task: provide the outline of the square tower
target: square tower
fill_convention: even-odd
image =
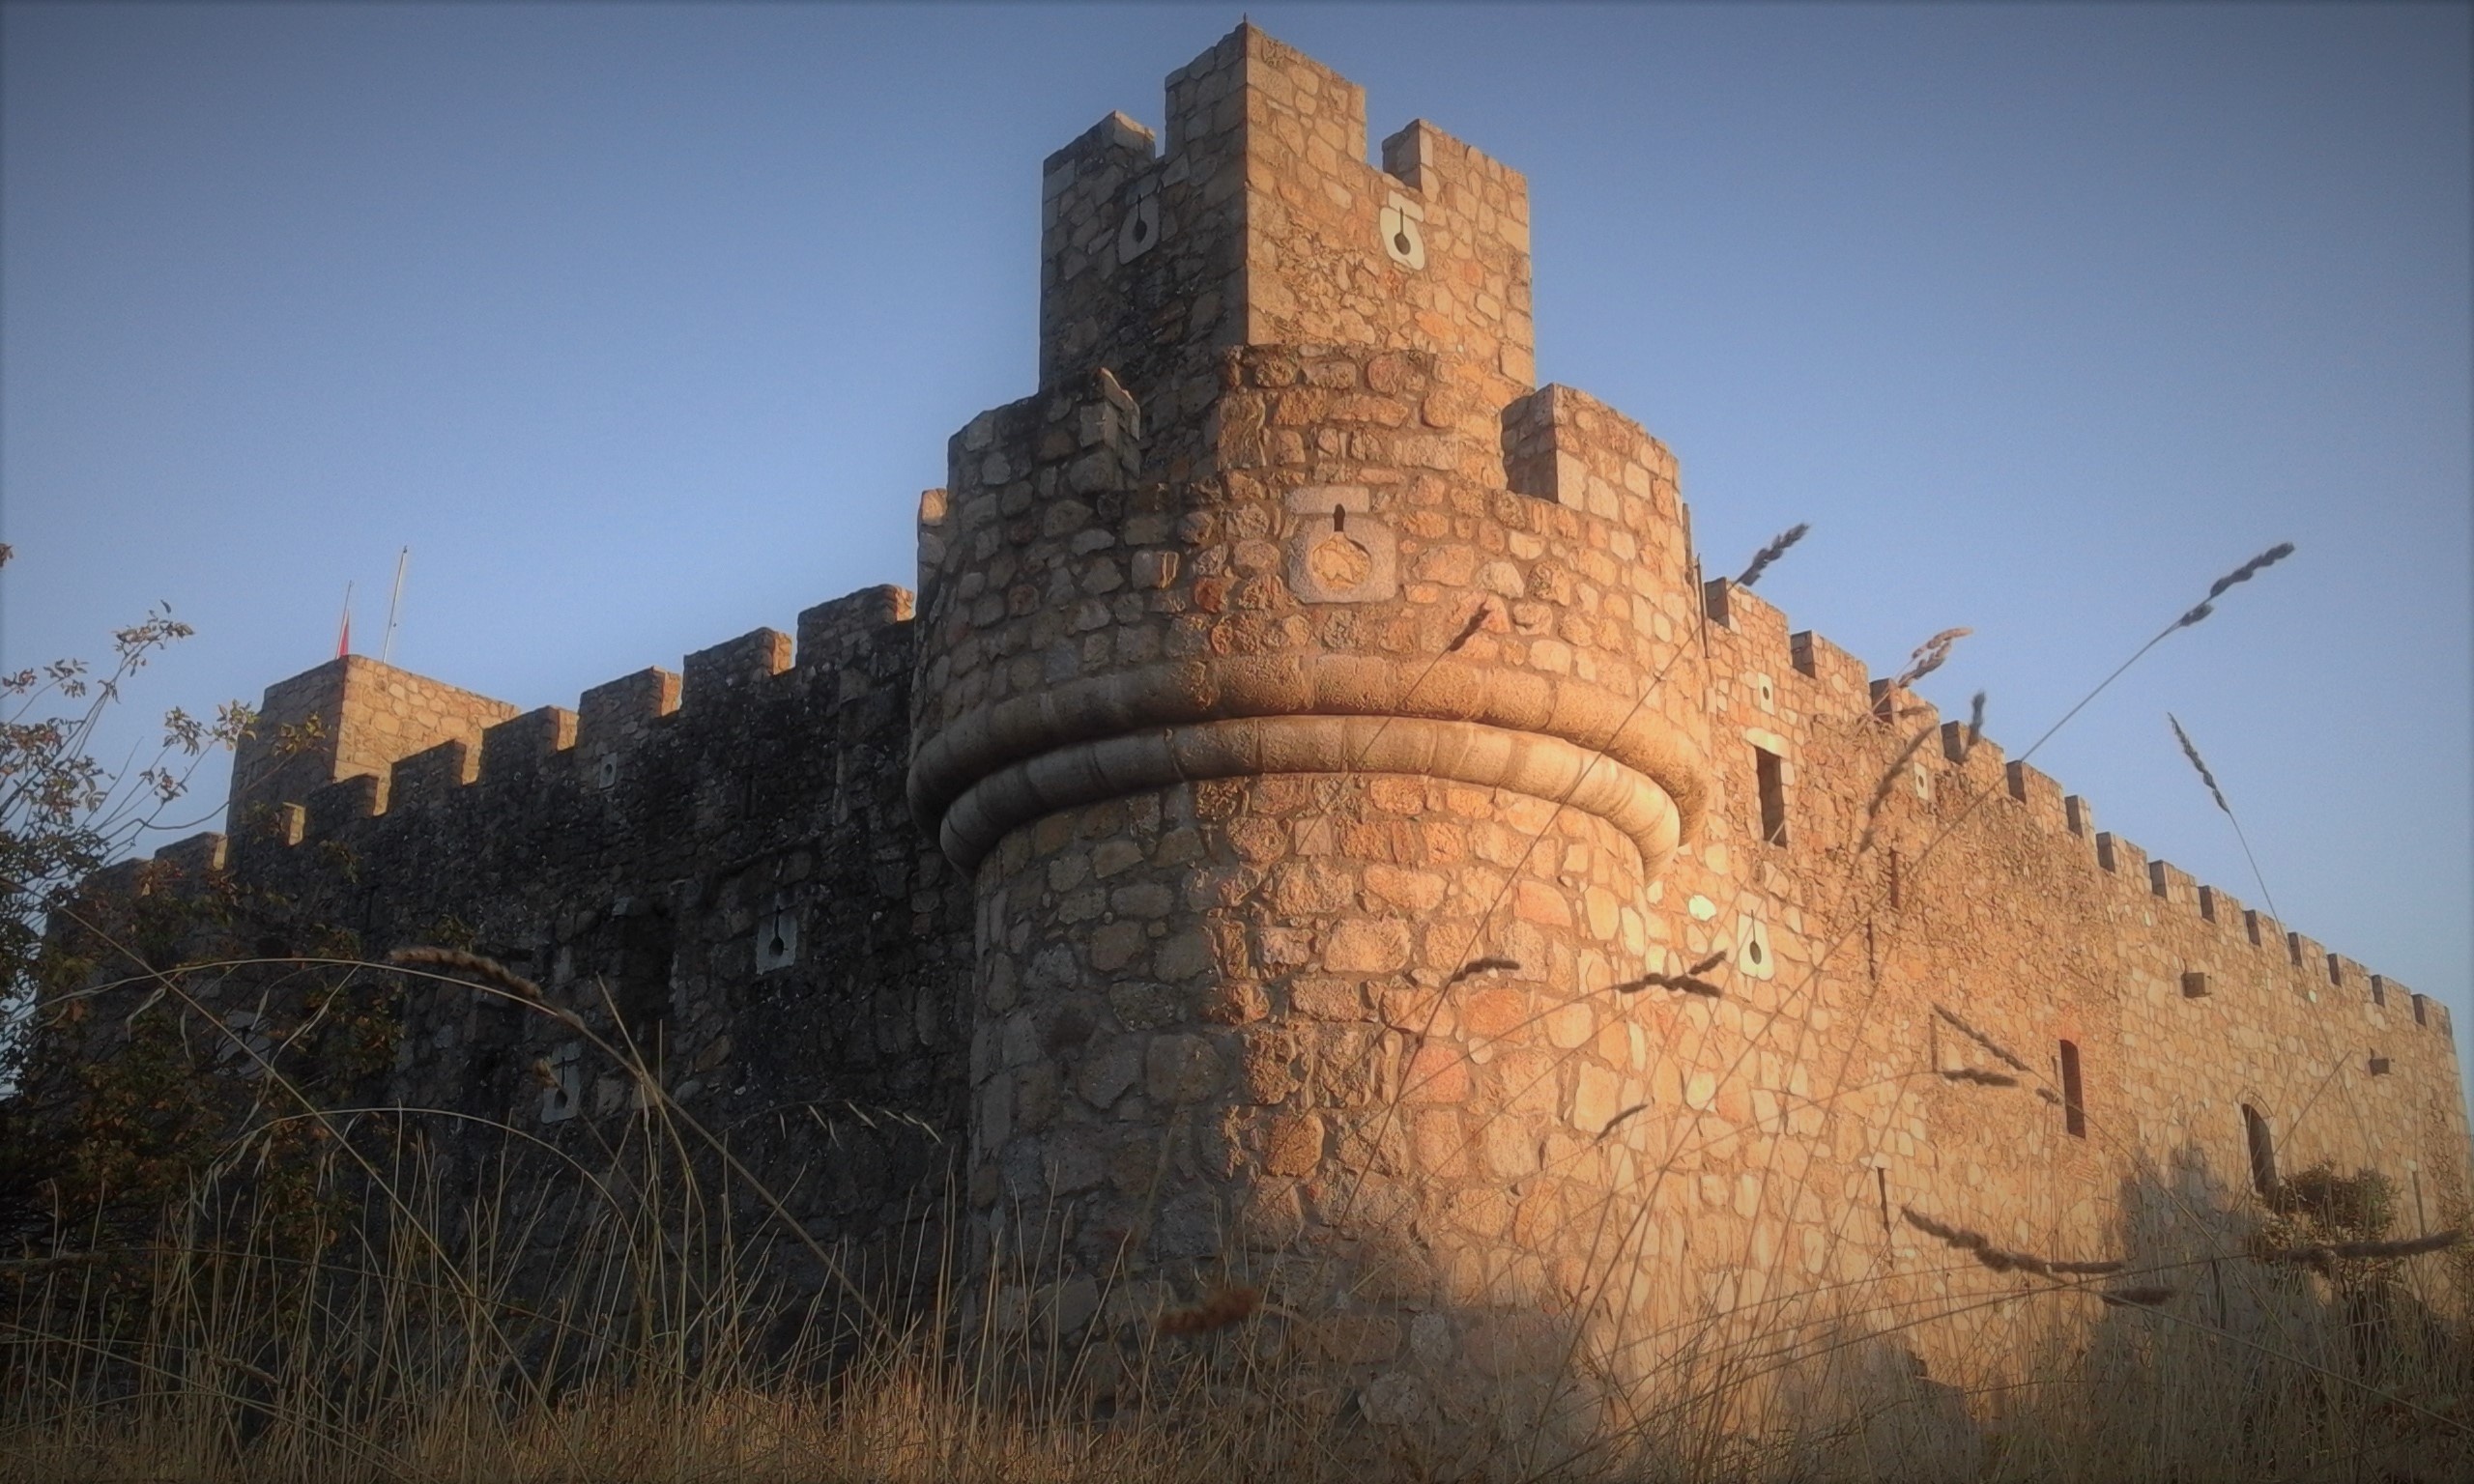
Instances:
[[[1526,181],[1522,176],[1420,120],[1384,141],[1381,168],[1366,162],[1364,90],[1247,23],[1166,80],[1167,148],[1123,114],[1112,114],[1048,159],[1043,181],[1040,385],[1053,388],[1106,366],[1146,406],[1192,414],[1208,400],[1211,353],[1225,346],[1279,344],[1367,346],[1435,353],[1496,408],[1530,389],[1534,369]]]

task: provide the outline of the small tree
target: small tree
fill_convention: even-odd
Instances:
[[[232,746],[249,727],[251,713],[238,702],[225,702],[212,722],[201,722],[176,706],[164,714],[161,743],[144,766],[114,770],[91,756],[98,730],[129,679],[160,652],[195,631],[161,605],[137,624],[114,632],[111,668],[100,675],[82,659],[64,659],[0,676],[0,1010],[7,1013],[9,1055],[15,1055],[30,1004],[47,922],[80,881],[133,847],[144,834],[165,828],[164,815],[187,791],[191,778],[208,752]],[[0,543],[0,569],[14,553]]]
[[[252,721],[245,707],[228,702],[207,723],[176,707],[164,714],[160,743],[144,765],[112,768],[92,756],[99,731],[131,675],[194,630],[159,607],[138,623],[114,633],[110,665],[100,671],[79,659],[64,659],[0,675],[0,1204],[18,1217],[32,1187],[49,1178],[60,1159],[66,1129],[40,1129],[20,1088],[41,1029],[36,1024],[45,979],[63,967],[46,959],[80,884],[154,831],[179,827],[165,824],[208,753],[235,744]],[[0,568],[14,554],[0,544]]]

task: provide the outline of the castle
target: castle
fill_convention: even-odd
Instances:
[[[916,588],[859,591],[765,629],[529,712],[355,655],[274,685],[236,762],[228,832],[167,847],[158,862],[259,885],[357,932],[372,956],[458,930],[585,1017],[656,1048],[669,1098],[795,1181],[790,1203],[816,1232],[862,1240],[948,1169],[985,1234],[1037,1230],[1051,1248],[1035,1302],[1060,1333],[1129,1321],[1223,1277],[1268,1285],[1347,1364],[1512,1377],[1549,1364],[1577,1325],[1619,1358],[1674,1322],[1866,1283],[1945,1308],[2022,1281],[1956,1263],[1909,1213],[2062,1259],[2120,1256],[2174,1210],[2239,1210],[2305,1164],[2380,1170],[2399,1192],[2406,1236],[2466,1213],[2469,1136],[2446,1011],[2097,827],[2088,805],[1699,562],[1668,449],[1586,393],[1534,382],[1525,180],[1421,120],[1367,152],[1361,90],[1249,26],[1167,78],[1165,141],[1115,113],[1048,158],[1043,185],[1039,387],[952,437],[947,486],[921,498]],[[548,1140],[635,1114],[632,1084],[559,1023],[478,994],[409,997],[388,1097],[515,1121]],[[820,1160],[795,1108],[889,1110]]]

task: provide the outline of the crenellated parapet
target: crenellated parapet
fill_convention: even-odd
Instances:
[[[831,1230],[870,1238],[879,1218],[941,1177],[935,1129],[956,1124],[965,1039],[953,976],[967,952],[967,899],[913,828],[901,792],[915,649],[907,591],[877,586],[804,611],[792,636],[764,629],[586,691],[576,707],[517,708],[354,657],[271,688],[269,712],[284,718],[243,751],[232,833],[188,839],[97,878],[96,891],[126,897],[225,878],[232,945],[209,956],[281,957],[318,942],[380,959],[399,946],[471,946],[507,965],[606,1040],[625,1035],[665,1068],[665,1088],[684,1104],[721,1117],[815,1100],[888,1112],[916,1135],[837,1129],[843,1148],[876,1151],[828,1188],[802,1187],[794,1200]],[[620,1119],[639,1106],[624,1073],[550,1017],[417,985],[408,996],[388,1098],[407,1107],[456,1110],[551,1135],[565,1122]],[[297,986],[277,970],[256,1013],[270,1025],[301,1018]],[[450,1146],[484,1124],[443,1124]]]
[[[301,804],[320,786],[361,774],[383,779],[395,761],[452,739],[476,748],[485,729],[515,715],[514,706],[359,655],[345,655],[268,688],[253,728],[236,752],[230,806],[236,821],[262,806]]]
[[[1368,163],[1363,89],[1250,25],[1243,25],[1166,82],[1166,148],[1122,114],[1112,114],[1048,159],[1043,176],[1040,385],[1049,388],[1106,366],[1165,420],[1197,414],[1211,398],[1210,353],[1238,344],[1378,344],[1436,353],[1477,405],[1495,410],[1528,387],[1533,362],[1526,187],[1521,176],[1419,120],[1385,141],[1380,169]]]
[[[778,698],[820,692],[833,702],[860,698],[908,670],[910,595],[903,589],[877,586],[807,610],[796,620],[799,639],[766,628],[687,655],[678,672],[650,669],[586,690],[574,710],[550,705],[520,714],[510,705],[353,655],[271,688],[261,723],[235,759],[234,824],[248,848],[318,842],[367,819],[470,806],[478,799],[522,813],[524,793],[612,789],[636,769],[631,762],[672,732],[727,729]],[[402,750],[445,729],[433,716],[453,717],[463,730],[411,751]],[[427,711],[369,702],[369,697],[411,698]],[[319,774],[340,770],[344,776],[318,783]]]
[[[2113,832],[2096,830],[2094,806],[2029,763],[2005,759],[1998,739],[1972,734],[1967,721],[1942,721],[1932,704],[1884,678],[1866,678],[1863,663],[1808,630],[1791,632],[1788,617],[1769,602],[1723,578],[1705,585],[1705,610],[1752,711],[1774,713],[1783,705],[1815,715],[1868,713],[1886,739],[1932,733],[1908,765],[1916,780],[1895,792],[1923,799],[1955,787],[1970,809],[1982,797],[1999,828],[2023,828],[2059,847],[2057,862],[2091,870],[2111,899],[2155,919],[2186,944],[2193,972],[2216,983],[2268,986],[2335,1016],[2340,1007],[2360,1007],[2362,1028],[2402,1031],[2406,1020],[2370,1013],[2411,1002],[2379,988],[2379,976],[2247,905],[2236,897]],[[2410,1024],[2450,1034],[2444,1007],[2433,1005]],[[1787,694],[1781,676],[1799,680],[1805,695]]]
[[[1042,186],[1039,381],[1030,395],[974,416],[947,441],[947,482],[919,499],[916,594],[880,586],[531,711],[352,656],[277,684],[236,765],[230,837],[199,836],[97,879],[125,893],[216,875],[351,931],[369,952],[451,938],[501,956],[577,1020],[517,1013],[477,993],[408,998],[391,1098],[550,1127],[630,1117],[634,1083],[588,1065],[578,1022],[656,1047],[664,1088],[814,1194],[817,1142],[780,1113],[840,1102],[891,1109],[933,1152],[828,1158],[837,1231],[885,1230],[948,1159],[987,1251],[1022,1243],[1050,1283],[991,1310],[1140,1338],[1160,1306],[1218,1281],[1260,1284],[1291,1337],[1368,1384],[1481,1406],[1583,1353],[1648,1376],[1677,1337],[1796,1294],[1864,1294],[1877,1312],[2006,1313],[2019,1293],[1919,1241],[1897,1208],[1931,1212],[2019,1250],[2092,1256],[2136,1246],[2155,1210],[2257,1214],[2277,1162],[2381,1169],[2433,1224],[2474,1200],[2446,1011],[2099,824],[2089,800],[1809,628],[1696,554],[1675,456],[1636,421],[1570,386],[1535,385],[1523,178],[1421,120],[1368,160],[1361,90],[1247,24],[1167,79],[1165,141],[1114,113],[1047,158]]]
[[[1648,471],[1663,451],[1611,414],[1576,421],[1570,393],[1551,397],[1522,445],[1547,471],[1539,496],[1511,489],[1492,415],[1470,438],[1434,355],[1381,347],[1275,345],[1223,352],[1220,396],[1202,417],[1202,458],[1171,476],[1147,451],[1138,411],[1104,372],[1080,394],[1048,392],[977,420],[954,441],[948,491],[928,532],[942,564],[922,577],[929,596],[911,796],[959,862],[973,863],[1009,829],[1054,810],[1184,781],[1281,772],[1405,771],[1529,790],[1604,813],[1654,863],[1675,848],[1701,798],[1687,710],[1643,711],[1650,675],[1687,662],[1676,591],[1684,559],[1669,462],[1663,491]],[[1639,490],[1573,473],[1568,500],[1555,497],[1551,471],[1595,459]]]

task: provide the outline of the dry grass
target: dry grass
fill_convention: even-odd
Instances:
[[[959,1284],[955,1253],[930,1254],[902,1323],[874,1319],[780,1282],[787,1249],[732,1233],[687,1169],[660,1167],[657,1136],[626,1154],[635,1181],[594,1171],[601,1187],[633,1184],[643,1201],[582,1218],[556,1193],[495,1197],[458,1213],[409,1150],[389,1208],[422,1230],[375,1223],[307,1256],[275,1252],[246,1210],[201,1190],[143,1256],[142,1304],[87,1263],[9,1273],[0,1481],[1205,1481],[1251,1476],[1352,1484],[1424,1478],[1575,1480],[2448,1480],[2463,1453],[2474,1378],[2463,1337],[2394,1314],[2370,1363],[2360,1359],[2356,1320],[2303,1301],[2238,1334],[2192,1314],[2195,1262],[2161,1272],[2018,1252],[1911,1210],[1904,1219],[1977,1268],[2044,1283],[1983,1300],[2012,1310],[2012,1349],[1963,1374],[1927,1377],[1900,1341],[1916,1330],[1970,1322],[1969,1305],[1913,1313],[1861,1291],[1707,1316],[1653,1379],[1605,1405],[1537,1412],[1529,1431],[1491,1431],[1288,1344],[1302,1324],[1253,1285],[1228,1282],[1108,1334],[1061,1339],[1030,1280]],[[1586,1391],[1603,1356],[1581,1356],[1572,1380]]]
[[[1184,1304],[1141,1283],[1072,1280],[1029,1251],[965,1251],[951,1234],[977,1229],[949,1203],[907,1253],[829,1251],[715,1138],[670,1101],[630,1046],[589,1038],[649,1095],[595,1166],[505,1168],[475,1197],[429,1159],[412,1114],[361,1119],[302,1107],[336,1131],[333,1180],[355,1192],[360,1213],[304,1251],[264,1219],[250,1185],[201,1184],[143,1250],[0,1264],[0,1482],[63,1479],[221,1481],[1123,1480],[1919,1480],[2052,1481],[2447,1480],[2474,1448],[2474,1356],[2461,1317],[2443,1321],[2414,1300],[2454,1237],[2245,1247],[2247,1214],[2181,1210],[2176,1235],[2136,1242],[2139,1258],[2041,1256],[1906,1207],[1904,1225],[1932,1239],[1923,1264],[1769,1298],[1745,1288],[1655,1333],[1595,1337],[1544,1327],[1559,1363],[1490,1368],[1460,1359],[1463,1406],[1318,1347],[1340,1315],[1297,1303],[1279,1278],[1227,1271]],[[417,949],[394,961],[578,1023],[520,976],[477,956]],[[2054,1096],[2023,1059],[1944,1007],[1937,1014],[2010,1070],[1937,1070],[1944,1084]],[[1649,1258],[1609,1203],[1586,1289],[1620,1295]],[[1717,998],[1724,955],[1612,986]],[[1679,1142],[1624,1193],[1640,1207],[1701,1150]],[[1522,965],[1474,940],[1441,991]],[[1864,844],[1891,786],[1931,732],[1907,741],[1865,812]],[[1901,686],[1937,668],[1964,630],[1945,630],[1918,649]],[[1800,526],[1756,556],[1746,585],[1796,542]],[[2280,557],[2286,547],[2218,581],[2209,601]],[[1834,1245],[1870,1214],[1839,1210],[1827,1227]],[[1614,1113],[1593,1147],[1650,1108]]]
[[[1468,1409],[1314,1350],[1326,1313],[1297,1313],[1273,1286],[1229,1275],[1182,1305],[1134,1283],[1091,1292],[1085,1327],[1036,1253],[968,1253],[936,1237],[892,1263],[823,1250],[635,1065],[651,1097],[594,1165],[502,1165],[475,1198],[440,1168],[410,1116],[302,1109],[336,1133],[326,1178],[359,1193],[358,1213],[304,1248],[260,1208],[254,1183],[201,1184],[147,1248],[0,1268],[0,1480],[361,1481],[1180,1480],[1779,1480],[2447,1479],[2474,1435],[2474,1349],[2394,1283],[2370,1286],[2371,1319],[2326,1279],[2341,1261],[2404,1272],[2457,1239],[2193,1248],[2142,1260],[2039,1256],[1908,1208],[1902,1218],[1978,1273],[2031,1283],[1919,1302],[1910,1270],[1791,1296],[1714,1305],[1670,1329],[1630,1338],[1654,1365],[1573,1336],[1558,1373],[1484,1380]],[[399,967],[450,971],[553,1013],[489,960],[399,959]],[[2197,1302],[2199,1277],[2231,1264],[2246,1309],[2239,1325]],[[1939,1331],[1935,1355],[1967,1354],[1949,1335],[1997,1337],[1958,1374],[1925,1376],[1913,1344]],[[2023,1074],[2021,1059],[1943,1007],[1940,1018]],[[2013,1089],[2019,1076],[1957,1070],[1944,1077]],[[1708,959],[1658,983],[1694,993]],[[1617,1242],[1593,1283],[1630,1260]],[[951,1208],[930,1233],[971,1229]],[[628,1064],[632,1049],[595,1039],[599,1053]],[[1518,967],[1479,957],[1462,976]],[[1599,1141],[1647,1105],[1617,1113]]]

